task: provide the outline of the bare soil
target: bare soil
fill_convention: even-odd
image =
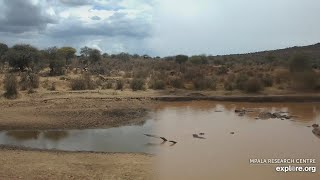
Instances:
[[[71,152],[37,151],[24,150],[5,148],[1,147],[0,150],[1,155],[0,160],[1,167],[0,170],[0,179],[77,179],[130,179],[134,180],[139,179],[152,179],[153,169],[152,164],[153,156],[144,154],[108,153]]]

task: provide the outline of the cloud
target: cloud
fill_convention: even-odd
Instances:
[[[60,0],[61,3],[66,5],[73,6],[80,6],[90,4],[91,1],[89,0]]]
[[[10,45],[17,43],[29,43],[40,48],[45,48],[49,46],[73,46],[77,48],[84,46],[95,47],[109,53],[124,52],[165,56],[177,54],[219,54],[242,53],[264,50],[282,48],[291,46],[312,44],[320,41],[320,25],[317,21],[320,14],[318,8],[320,4],[320,0],[233,0],[204,0],[198,1],[192,0],[68,0],[0,0],[0,39]]]
[[[100,20],[102,19],[98,16],[94,16],[90,18],[93,20]]]
[[[80,20],[76,18],[69,18],[61,22],[59,25],[51,27],[46,33],[50,36],[53,36],[57,38],[64,38],[78,36],[106,36],[110,37],[117,36],[122,36],[136,38],[144,38],[150,36],[150,31],[151,25],[147,22],[145,22],[143,18],[138,17],[134,18],[130,18],[127,13],[115,13],[109,18],[104,20],[96,21],[97,19],[95,17],[95,22],[91,22],[85,23]]]
[[[1,13],[0,25],[0,32],[22,33],[27,32],[33,31],[44,30],[48,24],[56,23],[55,19],[45,12],[40,5],[35,3],[34,1],[30,1],[26,0],[25,1],[17,0],[5,0],[1,3],[3,3],[3,9],[0,13]]]

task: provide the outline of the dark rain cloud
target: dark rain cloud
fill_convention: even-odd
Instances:
[[[102,19],[98,16],[94,16],[90,18],[93,20],[100,20]]]
[[[66,5],[73,6],[80,6],[89,4],[93,1],[87,0],[60,0],[61,3]]]
[[[117,36],[125,36],[138,39],[142,39],[150,36],[151,28],[151,24],[146,21],[143,17],[137,17],[133,19],[127,17],[127,13],[117,12],[108,19],[106,20],[100,20],[99,23],[94,23],[89,25],[82,22],[75,18],[73,19],[68,19],[56,26],[47,31],[48,35],[53,36],[57,38],[66,38],[76,36],[106,36],[110,37]]]
[[[3,9],[5,9],[1,12],[0,12],[3,18],[0,19],[0,32],[4,32],[19,33],[34,31],[44,30],[48,24],[56,23],[55,22],[54,18],[44,13],[42,7],[39,5],[33,5],[30,1],[26,0],[4,0],[4,5]]]

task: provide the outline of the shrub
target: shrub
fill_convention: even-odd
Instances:
[[[266,74],[266,75],[262,77],[262,82],[265,88],[266,87],[271,87],[273,84],[273,79],[270,74]]]
[[[86,85],[86,81],[82,78],[79,78],[71,80],[71,89],[74,90],[85,90],[87,89]]]
[[[171,79],[170,81],[170,85],[175,88],[184,88],[184,83],[182,79],[180,78],[176,78],[178,77]]]
[[[318,80],[319,76],[314,72],[312,71],[308,71],[310,72],[303,72],[297,73],[297,72],[292,75],[292,81],[293,87],[297,90],[313,90],[317,89],[318,84]]]
[[[224,89],[228,91],[230,91],[234,90],[234,86],[235,86],[233,82],[231,81],[225,81],[224,84]]]
[[[248,76],[246,74],[240,73],[240,75],[239,73],[237,77],[236,75],[235,84],[235,88],[240,90],[244,90],[246,85],[247,79],[248,81]]]
[[[83,76],[83,78],[85,81],[86,85],[86,89],[88,89],[92,90],[96,88],[96,84],[92,79],[90,74],[89,73],[85,73]]]
[[[118,80],[116,83],[116,90],[123,90],[124,86],[124,82],[121,78],[121,80]]]
[[[217,79],[213,77],[211,78],[198,78],[193,81],[194,88],[198,90],[205,90],[207,89],[216,90],[217,83]]]
[[[222,66],[218,68],[216,72],[217,75],[221,75],[229,73],[228,72],[228,68],[226,66]]]
[[[289,67],[291,73],[302,72],[311,70],[311,63],[310,59],[306,56],[302,54],[298,54],[296,55],[292,58],[290,62]]]
[[[78,78],[71,80],[71,89],[74,90],[78,90],[95,89],[96,85],[92,79],[91,78],[90,74],[86,74],[88,73],[84,74],[81,78]]]
[[[145,83],[143,79],[137,78],[135,78],[131,81],[130,86],[133,91],[141,90],[144,90],[144,85]]]
[[[4,96],[8,98],[16,98],[18,93],[17,86],[17,80],[15,75],[13,74],[6,74],[4,81],[4,86],[5,92]]]
[[[283,82],[288,82],[290,79],[290,72],[286,69],[276,69],[274,73],[276,83],[279,84]]]
[[[56,89],[55,82],[52,82],[51,86],[48,88],[48,90],[53,91],[57,90]]]
[[[161,89],[165,89],[165,85],[166,86],[164,81],[162,80],[154,80],[150,82],[150,88],[153,89],[157,89],[155,90]]]
[[[63,75],[64,73],[64,71],[65,61],[61,59],[54,59],[50,60],[49,66],[50,70],[50,75],[52,76],[59,75]]]
[[[11,48],[10,48],[6,54],[6,57],[8,61],[10,66],[14,68],[18,68],[22,71],[26,68],[30,67],[32,63],[33,64],[34,64],[38,63],[39,59],[39,51],[34,47],[30,45],[22,44],[18,44],[20,45],[15,45]]]
[[[261,82],[258,78],[251,78],[244,84],[246,84],[245,89],[246,92],[251,93],[255,93],[261,91],[263,88],[263,86]]]
[[[28,90],[26,89],[30,90],[35,89],[39,87],[39,76],[37,74],[29,72],[25,72],[27,73],[22,73],[21,75],[20,82],[19,82],[21,90]]]
[[[113,85],[111,81],[106,82],[108,83],[102,85],[102,89],[111,89]]]
[[[146,70],[137,70],[139,71],[134,71],[133,74],[134,78],[143,79],[143,78],[147,78],[149,74],[150,73]]]

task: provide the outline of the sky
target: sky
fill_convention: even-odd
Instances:
[[[41,49],[54,46],[71,46],[77,49],[86,46],[98,49],[109,54],[113,53],[128,52],[132,54],[148,54],[154,56],[165,56],[181,54],[192,55],[202,54],[215,55],[246,53],[259,51],[314,44],[320,42],[320,0],[315,0],[0,0],[0,42],[5,43],[11,46],[15,44],[26,43]]]

